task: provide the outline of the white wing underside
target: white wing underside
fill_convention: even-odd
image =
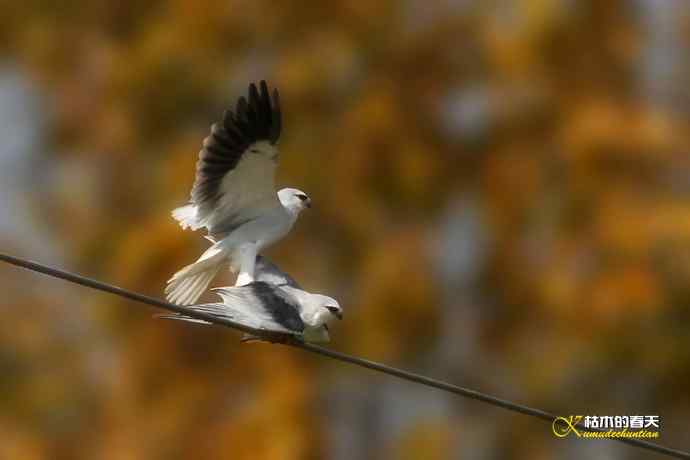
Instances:
[[[266,214],[277,208],[282,208],[275,189],[275,173],[277,165],[276,160],[278,152],[276,147],[265,141],[260,141],[249,146],[234,169],[228,172],[222,180],[219,191],[220,196],[213,208],[205,212],[202,206],[198,211],[198,221],[215,233],[221,233],[229,231],[236,225],[249,221]]]

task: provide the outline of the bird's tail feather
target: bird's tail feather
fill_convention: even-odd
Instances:
[[[195,231],[202,227],[206,224],[199,220],[197,205],[190,204],[174,209],[171,213],[172,217],[179,222],[179,225],[184,229],[190,228]]]
[[[227,306],[222,303],[210,303],[206,304],[192,305],[185,307],[191,310],[215,316],[224,319],[228,319],[232,321],[240,322],[250,327],[254,322],[251,318],[251,314],[248,319],[248,317],[240,311],[238,311],[231,306]],[[174,314],[162,314],[154,315],[155,318],[176,320],[199,323],[202,324],[211,324],[211,323],[203,320],[190,317],[183,314],[176,313]]]
[[[176,320],[190,322],[207,325],[212,324],[206,321],[179,314],[155,314],[153,318],[159,319]]]
[[[185,267],[173,275],[173,277],[169,280],[165,290],[167,300],[178,305],[188,305],[193,303],[201,296],[223,265],[227,260],[227,255],[225,251],[216,244],[210,248],[202,255],[198,261]]]

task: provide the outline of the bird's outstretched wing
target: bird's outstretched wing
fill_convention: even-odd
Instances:
[[[305,326],[299,314],[297,302],[294,298],[282,291],[278,287],[262,282],[255,282],[245,286],[220,288],[212,290],[222,297],[223,302],[189,306],[187,308],[237,322],[258,331],[267,331],[299,335],[303,333]],[[179,314],[159,315],[158,318],[171,319],[208,324],[207,322]]]
[[[248,98],[240,97],[234,111],[226,110],[222,121],[212,125],[210,134],[204,141],[196,167],[196,176],[189,205],[173,211],[173,215],[183,228],[199,229],[206,226],[211,234],[226,233],[264,213],[269,209],[280,205],[275,191],[274,180],[278,157],[277,143],[281,132],[281,115],[279,95],[275,88],[270,95],[266,82],[261,80],[259,90],[253,82],[249,87]]]

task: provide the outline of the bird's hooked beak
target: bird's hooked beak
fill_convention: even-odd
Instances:
[[[312,203],[311,198],[307,198],[307,199],[304,203],[304,204],[306,208],[310,208],[312,207]]]

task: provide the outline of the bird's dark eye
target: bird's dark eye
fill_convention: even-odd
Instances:
[[[305,201],[309,198],[306,195],[302,194],[298,194],[297,196],[301,201]]]
[[[325,308],[329,310],[329,312],[337,318],[340,319],[344,318],[343,317],[341,310],[337,307],[333,306],[326,306]]]

